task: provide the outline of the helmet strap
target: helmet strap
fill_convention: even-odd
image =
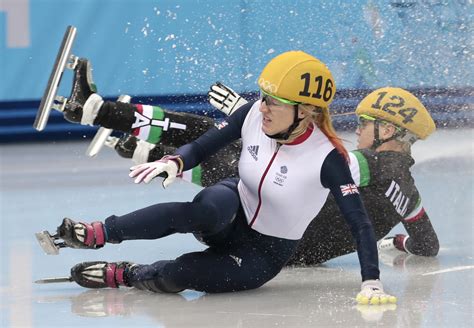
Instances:
[[[270,135],[266,134],[269,138],[281,140],[288,140],[293,131],[297,128],[299,124],[303,119],[298,118],[298,105],[293,105],[294,107],[294,117],[293,122],[290,126],[285,132],[281,132],[273,135]]]
[[[370,148],[374,150],[375,150],[384,143],[385,143],[389,141],[394,140],[400,137],[402,137],[405,133],[402,131],[398,131],[398,130],[390,137],[386,139],[380,139],[379,131],[380,121],[375,119],[374,124],[374,140],[372,145]]]

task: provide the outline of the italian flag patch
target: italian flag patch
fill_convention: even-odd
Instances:
[[[143,105],[137,104],[139,105],[134,105],[136,109],[135,113],[135,121],[132,127],[132,134],[140,139],[148,142],[154,144],[159,143],[163,129],[166,125],[164,118],[164,110],[157,106]]]
[[[189,182],[191,182],[199,186],[202,186],[202,181],[201,183],[202,175],[202,169],[200,165],[197,166],[190,170],[186,171],[183,172],[182,175],[183,180],[185,180]]]
[[[414,209],[405,217],[402,219],[406,222],[414,222],[421,218],[425,212],[421,199],[422,198],[419,198],[416,204]]]

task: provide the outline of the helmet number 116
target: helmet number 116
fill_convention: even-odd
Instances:
[[[304,89],[298,93],[300,96],[311,97],[318,99],[322,99],[327,102],[332,97],[333,91],[333,83],[331,79],[327,79],[324,85],[324,92],[323,89],[323,76],[317,76],[314,80],[317,85],[316,91],[312,94],[309,92],[311,79],[311,73],[305,73],[301,75],[301,79],[304,80]]]

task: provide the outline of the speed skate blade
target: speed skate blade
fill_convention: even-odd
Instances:
[[[101,127],[97,132],[94,137],[86,151],[86,155],[90,157],[93,157],[97,155],[100,151],[113,131],[112,129],[109,129]]]
[[[73,277],[58,277],[54,278],[46,278],[34,281],[36,282],[34,283],[40,284],[59,283],[69,282],[73,282],[74,280],[71,278]]]
[[[71,56],[71,51],[76,34],[76,28],[73,26],[68,26],[65,33],[60,47],[45,91],[40,104],[33,127],[38,131],[42,131],[46,126],[52,108],[57,95],[57,91],[64,71]]]
[[[118,141],[118,139],[114,138],[110,138],[110,136],[113,131],[114,130],[101,127],[97,132],[94,137],[86,151],[86,155],[90,157],[96,156],[101,150],[104,144],[109,146],[113,148]],[[130,103],[131,97],[127,95],[120,95],[117,101],[124,103]]]
[[[41,247],[46,254],[51,255],[58,255],[59,253],[59,249],[60,247],[56,244],[55,244],[54,240],[48,231],[44,231],[36,233],[35,234],[35,235]]]

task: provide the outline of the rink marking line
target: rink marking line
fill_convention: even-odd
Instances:
[[[262,313],[244,313],[247,315],[252,315],[265,316],[269,316],[286,317],[306,317],[302,315],[283,314]],[[238,313],[240,314],[241,312],[223,311],[218,311],[215,313],[224,314],[234,314]]]
[[[474,269],[474,265],[469,265],[471,266],[467,266],[453,267],[453,268],[436,271],[426,273],[422,274],[422,276],[433,275],[443,273],[458,271],[473,269]]]

